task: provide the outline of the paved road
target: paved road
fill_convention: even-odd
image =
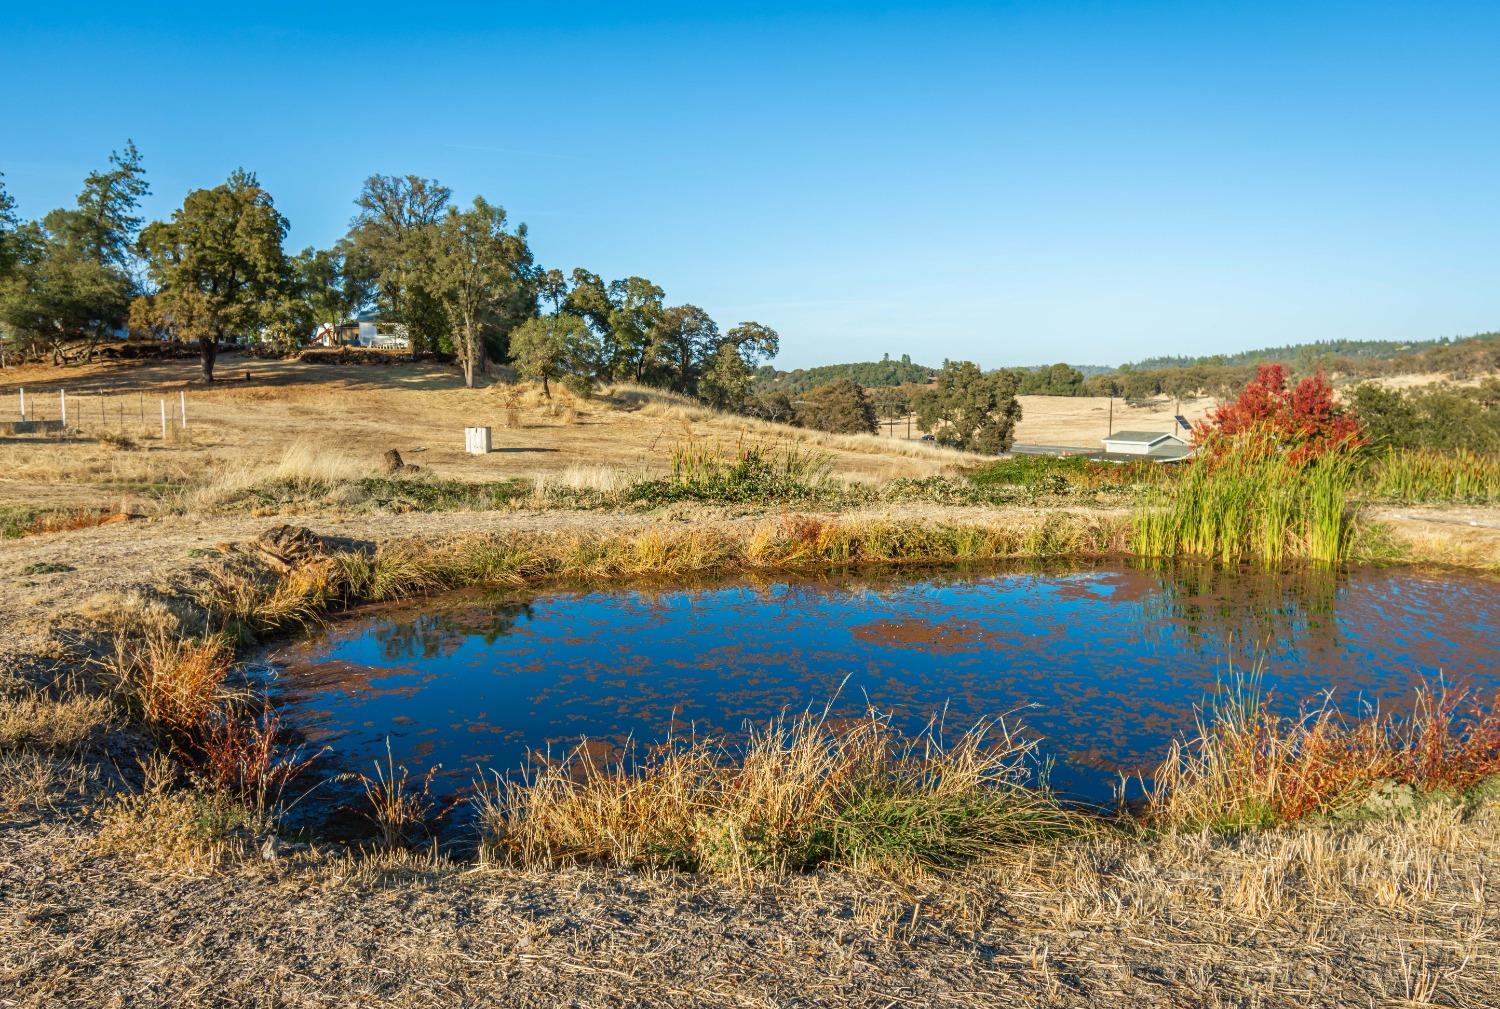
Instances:
[[[1030,444],[1022,444],[1018,443],[1011,446],[1010,455],[1050,455],[1055,456],[1092,455],[1102,455],[1102,449],[1071,446],[1065,446]]]

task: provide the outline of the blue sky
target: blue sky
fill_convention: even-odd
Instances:
[[[640,273],[665,286],[670,301],[699,303],[724,324],[755,318],[781,331],[783,368],[907,353],[923,363],[963,357],[985,364],[1112,363],[1163,353],[1203,353],[1328,338],[1424,338],[1500,329],[1500,3],[1115,3],[891,4],[389,5],[372,3],[295,5],[7,4],[0,170],[28,216],[71,201],[83,175],[131,137],[142,150],[154,189],[148,211],[165,216],[191,188],[215,184],[240,164],[257,172],[293,225],[289,245],[328,244],[344,232],[361,179],[373,172],[435,176],[465,201],[480,192],[529,225],[539,262],[616,277]]]

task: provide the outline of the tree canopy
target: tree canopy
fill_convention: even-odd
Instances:
[[[881,361],[836,364],[788,371],[766,369],[756,376],[757,389],[776,389],[795,396],[839,378],[849,378],[867,389],[916,383],[923,384],[936,372],[935,368],[913,363],[909,355],[904,355],[893,361],[888,355]]]
[[[1008,451],[1013,441],[1014,428],[1021,416],[1021,408],[1016,399],[1018,383],[1014,372],[1003,369],[985,373],[973,362],[945,362],[933,387],[920,391],[912,401],[920,429],[933,433],[939,443],[978,452],[998,454]]]
[[[545,396],[551,399],[551,381],[561,381],[573,391],[585,396],[590,395],[601,365],[602,348],[597,337],[583,319],[567,313],[555,312],[526,320],[513,331],[510,340],[511,360],[519,375],[525,379],[541,382]]]
[[[797,421],[803,426],[833,433],[875,433],[877,429],[874,409],[862,386],[848,378],[840,378],[813,389],[795,404]]]
[[[19,223],[13,201],[0,189],[0,323],[13,347],[30,357],[50,350],[55,364],[63,362],[70,345],[91,356],[99,341],[125,324],[132,296],[136,293],[134,249],[141,220],[137,213],[141,200],[149,191],[139,153],[132,142],[123,151],[109,155],[110,170],[89,173],[73,208],[54,209],[38,222]]]
[[[436,229],[450,205],[451,190],[435,181],[414,175],[388,176],[375,174],[367,178],[356,201],[358,212],[352,220],[348,239],[354,252],[368,265],[376,284],[380,311],[389,321],[405,328],[413,354],[440,349],[448,336],[449,317],[436,292]]]
[[[169,221],[152,223],[142,233],[140,245],[157,292],[143,301],[135,316],[183,341],[196,341],[200,347],[203,380],[211,382],[219,344],[231,337],[249,337],[274,320],[275,302],[283,294],[289,271],[282,245],[288,225],[254,175],[239,168],[220,186],[192,191]]]
[[[463,372],[466,386],[473,387],[476,373],[485,371],[491,350],[503,355],[510,330],[535,312],[535,289],[532,256],[526,240],[525,225],[508,231],[505,211],[477,196],[469,210],[450,208],[436,229],[431,287],[447,311],[455,353]]]

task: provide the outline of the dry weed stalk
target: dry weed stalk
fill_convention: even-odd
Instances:
[[[227,640],[217,634],[198,639],[185,638],[157,629],[139,638],[117,637],[112,667],[117,681],[138,705],[148,724],[172,733],[192,734],[203,726],[224,696],[224,685],[233,660],[233,649]]]
[[[373,762],[374,776],[361,773],[342,776],[360,783],[369,808],[365,813],[377,829],[380,846],[387,850],[401,848],[412,842],[417,832],[430,832],[431,825],[447,810],[440,810],[430,788],[441,765],[433,765],[421,778],[413,778],[406,766],[395,764],[388,737],[386,741],[387,758],[383,765],[378,759]]]

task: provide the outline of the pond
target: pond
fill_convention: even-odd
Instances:
[[[685,588],[456,595],[413,605],[367,609],[271,655],[275,691],[312,747],[326,746],[341,766],[367,771],[388,742],[396,759],[417,772],[442,764],[434,790],[457,795],[482,769],[515,770],[533,750],[560,754],[585,738],[605,747],[662,740],[668,733],[735,734],[746,724],[831,703],[835,714],[859,715],[871,705],[912,730],[936,716],[961,729],[981,717],[1006,714],[1041,738],[1054,789],[1084,802],[1109,803],[1121,776],[1150,772],[1172,737],[1192,732],[1195,706],[1233,674],[1260,666],[1263,683],[1288,712],[1327,693],[1347,712],[1366,704],[1399,705],[1424,678],[1489,690],[1500,686],[1500,581],[1384,568],[1278,577],[1204,567],[1164,573],[1119,566],[1064,571],[991,571],[791,578]]]

